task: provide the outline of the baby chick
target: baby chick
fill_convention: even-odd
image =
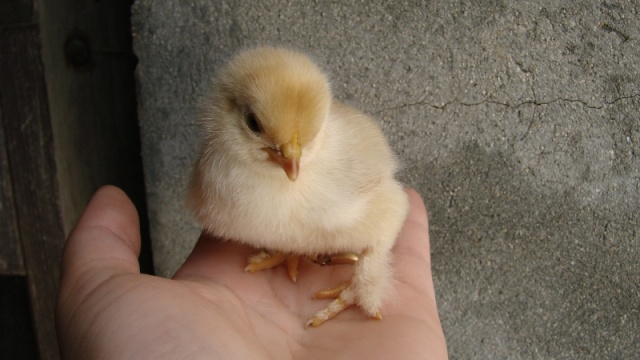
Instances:
[[[382,132],[376,123],[364,114],[333,99],[327,77],[306,55],[282,48],[262,47],[240,53],[218,74],[213,89],[202,105],[199,117],[203,134],[201,149],[189,186],[187,203],[205,230],[217,236],[267,250],[249,260],[248,272],[287,263],[291,277],[295,280],[299,255],[313,257],[323,254],[354,252],[360,254],[350,282],[318,293],[317,297],[335,297],[327,308],[317,313],[306,325],[318,326],[351,305],[358,305],[369,317],[380,318],[381,304],[391,285],[390,251],[406,217],[408,202],[401,185],[394,179],[397,163]]]

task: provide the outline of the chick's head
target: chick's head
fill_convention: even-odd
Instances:
[[[304,155],[306,147],[316,138],[328,116],[331,100],[330,88],[326,77],[312,61],[305,55],[289,50],[265,47],[242,52],[225,67],[218,77],[214,98],[217,103],[218,115],[210,121],[220,122],[219,126],[210,131],[213,137],[220,131],[229,133],[228,146],[232,151],[238,151],[242,160],[281,167],[291,181],[296,181],[300,168],[300,158]]]

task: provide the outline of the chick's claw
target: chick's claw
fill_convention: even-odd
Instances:
[[[267,253],[266,251],[262,251],[257,254],[252,256],[248,260],[248,264],[245,268],[245,271],[251,273],[270,268],[277,266],[283,263],[286,259],[286,254],[282,253]]]
[[[265,251],[262,251],[257,254],[252,256],[248,259],[249,264],[245,267],[245,271],[251,273],[275,267],[285,263],[287,268],[287,272],[290,278],[294,282],[296,282],[298,273],[299,255],[289,254],[279,252],[269,253]]]
[[[317,299],[334,299],[329,305],[328,307],[318,312],[306,323],[305,327],[316,327],[333,318],[343,311],[350,307],[357,305],[356,296],[356,291],[352,281],[351,281],[333,288],[317,291],[314,297]],[[372,319],[381,320],[382,316],[380,311],[375,311],[375,313],[369,315]]]
[[[334,288],[318,291],[315,296],[317,299],[330,298],[334,298],[334,300],[330,303],[328,307],[318,312],[306,323],[305,327],[316,327],[333,318],[346,309],[356,304],[355,297],[355,290],[350,282]]]
[[[287,272],[290,278],[293,282],[297,281],[298,272],[298,268],[300,259],[300,256],[298,255],[293,254],[289,254],[285,260],[287,268]]]
[[[350,283],[346,283],[336,287],[328,289],[321,290],[316,293],[315,296],[316,299],[323,299],[334,298],[332,299],[338,298],[343,291],[347,289],[350,285]]]

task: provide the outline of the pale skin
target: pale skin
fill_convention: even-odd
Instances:
[[[323,267],[302,259],[297,283],[292,283],[282,266],[252,274],[243,272],[247,259],[256,250],[202,235],[190,256],[172,279],[140,274],[137,258],[140,250],[138,215],[132,203],[121,190],[109,186],[98,190],[67,242],[63,258],[61,283],[56,313],[59,341],[63,357],[70,359],[434,359],[447,359],[446,345],[438,315],[431,271],[427,215],[421,197],[409,188],[410,212],[393,250],[394,292],[382,307],[382,320],[367,319],[357,308],[349,309],[318,328],[305,328],[304,324],[313,313],[326,306],[328,300],[313,300],[313,292],[349,280],[350,265]]]

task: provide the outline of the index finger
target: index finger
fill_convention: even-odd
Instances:
[[[409,202],[409,209],[408,214],[394,248],[394,253],[398,254],[416,256],[426,262],[430,267],[430,251],[429,228],[427,212],[423,201],[420,195],[414,189],[408,188],[404,190],[407,194]]]

